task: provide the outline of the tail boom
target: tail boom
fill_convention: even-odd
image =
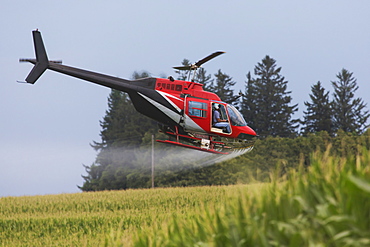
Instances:
[[[41,34],[38,30],[34,30],[36,31],[32,31],[35,51],[36,59],[26,58],[20,59],[19,62],[29,62],[35,65],[25,80],[28,83],[34,84],[38,79],[47,69],[51,70],[74,77],[91,82],[104,86],[126,92],[132,90],[136,91],[138,88],[138,86],[134,84],[129,80],[102,74],[69,66],[62,65],[60,60],[48,60],[48,58]]]

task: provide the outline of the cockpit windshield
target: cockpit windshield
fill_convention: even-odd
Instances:
[[[234,106],[227,104],[227,108],[228,114],[230,118],[231,124],[235,126],[245,126],[247,125],[246,122],[241,114]]]

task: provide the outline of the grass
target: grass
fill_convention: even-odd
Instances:
[[[283,178],[271,173],[272,183],[228,186],[175,188],[116,191],[24,197],[8,197],[0,198],[0,246],[370,246],[370,152],[365,150],[355,157],[340,158],[318,153],[312,155],[312,167],[289,171]]]

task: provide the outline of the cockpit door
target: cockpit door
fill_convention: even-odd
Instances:
[[[228,112],[225,105],[218,102],[213,102],[211,103],[212,107],[211,128],[211,132],[226,134],[231,134],[232,131],[229,119]]]
[[[210,111],[209,106],[209,102],[208,100],[192,97],[186,97],[186,102],[185,113],[187,116],[185,121],[185,125],[186,129],[197,131],[205,132],[209,131],[209,122],[211,118],[209,111]]]

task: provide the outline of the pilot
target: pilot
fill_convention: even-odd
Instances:
[[[215,127],[222,128],[226,128],[227,133],[229,133],[231,132],[230,127],[230,123],[229,125],[228,120],[224,120],[220,118],[220,105],[218,104],[214,104],[213,119],[213,126]]]

